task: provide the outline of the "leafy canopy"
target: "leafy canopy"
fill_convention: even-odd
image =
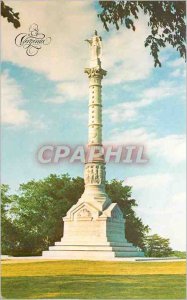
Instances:
[[[169,239],[163,238],[156,234],[149,236],[146,237],[145,242],[145,252],[147,256],[152,257],[165,257],[170,256],[173,252],[170,246],[170,244]]]
[[[19,194],[8,195],[8,187],[4,187],[3,198],[4,205],[2,211],[2,251],[4,254],[19,255],[32,255],[41,254],[42,250],[45,250],[56,241],[60,240],[63,234],[63,223],[62,219],[73,204],[75,204],[81,196],[84,190],[84,183],[83,179],[79,177],[75,178],[71,178],[68,174],[64,175],[55,175],[53,174],[44,179],[37,181],[33,180],[20,185]],[[129,241],[141,248],[144,246],[144,239],[150,227],[143,224],[142,220],[136,216],[134,209],[137,204],[135,200],[131,198],[131,187],[123,186],[122,182],[114,180],[106,184],[106,191],[113,202],[117,202],[121,209],[126,219],[126,236]]]
[[[186,5],[185,1],[99,1],[100,6],[102,10],[98,15],[104,26],[107,31],[109,31],[109,25],[113,24],[118,31],[121,25],[125,24],[126,28],[131,29],[135,32],[135,19],[138,19],[142,12],[148,16],[148,21],[147,25],[151,30],[151,34],[148,35],[145,41],[145,47],[150,47],[150,53],[153,57],[155,66],[161,66],[161,63],[159,59],[159,53],[160,49],[170,45],[178,51],[181,57],[186,58],[186,47],[185,49],[186,33],[185,19],[186,11]]]
[[[17,28],[20,27],[19,17],[19,13],[18,12],[14,13],[13,9],[5,4],[2,0],[1,2],[1,16],[5,18],[7,18],[8,22],[12,23],[16,29]]]

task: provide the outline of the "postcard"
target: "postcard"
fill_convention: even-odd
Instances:
[[[1,161],[1,291],[3,299],[185,299],[186,231],[185,171],[186,75],[186,1],[133,1],[55,0],[3,0],[1,4],[1,91],[2,156]]]

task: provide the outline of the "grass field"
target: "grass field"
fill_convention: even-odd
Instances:
[[[122,262],[76,261],[18,261],[4,261],[2,264],[2,294],[4,298],[23,299],[65,299],[69,298],[74,299],[185,299],[185,262]]]

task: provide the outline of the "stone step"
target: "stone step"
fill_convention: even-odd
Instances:
[[[144,257],[144,252],[140,251],[138,251],[135,249],[134,251],[126,252],[115,252],[115,256],[116,258],[119,257]]]
[[[102,247],[103,246],[112,246],[116,247],[123,246],[121,247],[131,246],[135,246],[132,243],[128,242],[113,242],[103,241],[91,244],[90,241],[83,241],[83,239],[80,243],[80,241],[70,240],[65,240],[61,239],[63,240],[59,242],[55,242],[55,245],[58,246],[82,246],[82,245],[91,247],[94,246]]]
[[[114,252],[110,251],[111,252],[91,251],[43,251],[42,256],[48,258],[52,258],[71,259],[96,259],[101,258],[99,259],[106,258],[115,258],[115,256]]]
[[[112,251],[62,251],[59,250],[55,251],[43,251],[42,256],[47,258],[60,259],[71,259],[69,260],[76,259],[81,259],[85,260],[87,259],[100,260],[111,259],[119,257],[143,257],[143,252],[135,251],[114,252]]]
[[[138,250],[134,247],[130,245],[126,246],[118,246],[98,245],[100,246],[92,245],[88,245],[90,246],[84,245],[79,245],[81,246],[73,245],[61,245],[57,246],[50,246],[49,248],[50,252],[51,250],[54,251],[116,251],[114,252],[119,251],[121,252],[126,251],[136,251]]]

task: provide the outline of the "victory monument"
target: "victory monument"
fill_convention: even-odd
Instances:
[[[105,191],[105,178],[106,174],[104,157],[95,155],[92,161],[85,163],[84,179],[85,185],[85,189],[83,194],[76,204],[72,206],[63,219],[64,223],[64,233],[62,239],[53,246],[49,247],[49,251],[43,251],[43,257],[50,258],[75,259],[109,259],[117,257],[133,257],[144,256],[143,252],[138,250],[133,244],[128,242],[125,237],[125,221],[122,213],[118,205],[112,202]],[[89,80],[89,114],[88,147],[96,149],[102,146],[102,87],[101,82],[103,78],[107,73],[101,66],[102,47],[101,40],[96,31],[92,39],[86,40],[89,44],[90,52],[90,68],[85,68],[85,72],[88,76]]]

